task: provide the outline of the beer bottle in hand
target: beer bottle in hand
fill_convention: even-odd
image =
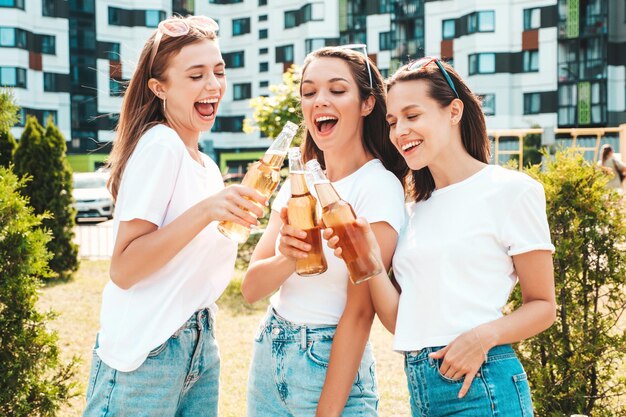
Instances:
[[[355,284],[361,283],[383,271],[384,267],[368,245],[366,236],[356,224],[356,216],[352,207],[348,202],[342,200],[322,170],[317,160],[311,160],[306,163],[306,167],[313,177],[313,183],[322,208],[322,218],[326,227],[330,227],[339,238],[338,246],[343,250],[341,256],[347,266],[351,281]]]
[[[317,204],[317,200],[310,193],[306,183],[305,170],[301,157],[301,152],[299,148],[290,148],[288,153],[289,159],[289,167],[291,186],[291,197],[288,202],[288,221],[290,225],[306,232],[307,235],[304,241],[311,245],[311,249],[308,253],[308,257],[296,260],[296,273],[302,276],[312,276],[320,274],[327,270],[327,263],[323,251]]]
[[[297,131],[298,127],[295,123],[287,122],[279,135],[274,141],[261,160],[251,164],[241,184],[255,189],[268,198],[272,195],[278,184],[280,179],[280,171],[290,145]],[[250,229],[239,224],[227,221],[221,221],[218,225],[218,230],[227,237],[240,243],[244,243],[247,239],[250,233]]]

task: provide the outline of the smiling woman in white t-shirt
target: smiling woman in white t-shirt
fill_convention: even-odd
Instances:
[[[387,329],[395,333],[394,349],[404,353],[413,417],[459,416],[470,417],[506,416],[511,417],[532,416],[533,409],[526,375],[510,344],[533,336],[549,327],[555,319],[555,301],[551,243],[545,208],[545,198],[542,186],[525,174],[489,165],[489,143],[480,102],[451,67],[435,58],[425,58],[400,68],[388,81],[387,117],[390,127],[390,138],[408,164],[407,186],[409,220],[399,239],[393,259],[393,271],[401,292],[383,275],[372,278],[369,283],[377,314]],[[517,281],[521,287],[523,306],[504,317],[501,311]],[[329,244],[335,247],[339,238],[331,237]],[[369,242],[375,249],[376,243],[369,233]],[[367,230],[367,223],[360,220],[360,224]],[[324,236],[329,237],[332,231],[327,229]]]
[[[242,291],[247,301],[252,302],[272,294],[268,315],[261,324],[255,342],[248,386],[248,417],[377,416],[378,398],[373,354],[368,340],[374,314],[367,283],[356,285],[349,282],[348,271],[344,263],[327,252],[328,270],[320,275],[303,278],[295,273],[295,261],[305,256],[310,247],[302,240],[307,234],[285,223],[285,208],[290,195],[290,183],[286,182],[278,194],[273,206],[268,226],[254,252],[242,286]],[[387,139],[388,130],[385,118],[384,84],[379,72],[362,52],[332,46],[312,52],[304,62],[301,86],[301,105],[308,136],[302,145],[304,160],[317,159],[326,170],[326,174],[341,197],[350,203],[358,214],[369,220],[382,250],[384,265],[389,268],[399,232],[404,224],[404,197],[400,180],[391,171],[402,165],[402,159]]]
[[[217,417],[220,360],[214,333],[214,303],[226,287],[233,273],[237,245],[218,232],[216,225],[218,220],[230,220],[246,226],[257,224],[256,218],[241,209],[245,208],[259,217],[263,212],[244,196],[263,204],[266,199],[254,190],[239,186],[224,187],[219,169],[213,161],[197,149],[200,133],[211,129],[215,120],[215,114],[226,88],[225,70],[216,36],[217,24],[210,18],[198,16],[185,18],[171,18],[161,23],[146,43],[125,94],[110,162],[112,170],[109,186],[116,201],[114,220],[115,243],[110,268],[110,280],[104,288],[101,311],[101,325],[94,350],[84,416],[160,416]]]

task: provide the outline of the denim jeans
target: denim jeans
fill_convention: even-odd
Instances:
[[[459,399],[458,395],[464,380],[452,380],[442,375],[439,370],[442,360],[428,358],[429,353],[439,351],[442,347],[424,349],[412,352],[405,352],[405,372],[407,376],[412,413],[412,417],[437,417],[452,416],[475,417],[533,417],[533,407],[527,378],[522,366],[510,345],[495,346],[489,351],[487,360],[481,367],[464,398]]]
[[[114,417],[121,416],[144,417],[217,417],[220,363],[219,350],[214,337],[214,322],[209,308],[198,311],[162,345],[154,349],[143,364],[136,370],[129,372],[120,372],[108,366],[100,360],[94,349],[91,371],[87,393],[87,404],[82,417]]]
[[[314,416],[327,372],[333,337],[337,326],[315,327],[294,324],[278,316],[271,311],[262,323],[256,336],[248,384],[248,417],[303,417]],[[368,343],[342,415],[343,417],[362,416],[377,416],[378,397],[376,384],[375,365],[371,347]]]

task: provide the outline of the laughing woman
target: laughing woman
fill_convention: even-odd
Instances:
[[[220,362],[218,349],[214,336],[214,303],[226,287],[232,274],[236,255],[236,244],[220,234],[216,228],[217,220],[230,220],[246,226],[257,224],[256,218],[246,213],[242,207],[261,217],[262,211],[244,197],[265,204],[265,198],[254,191],[240,186],[224,187],[219,169],[212,160],[198,150],[199,135],[213,126],[216,112],[226,88],[225,69],[216,37],[217,25],[212,19],[204,17],[170,18],[162,23],[146,43],[124,98],[111,159],[112,172],[109,185],[116,202],[114,221],[115,244],[110,269],[110,280],[104,289],[101,312],[101,325],[94,350],[84,416],[178,416],[217,416],[218,385]]]
[[[382,274],[369,280],[376,311],[384,325],[395,334],[394,348],[404,354],[413,417],[474,416],[478,417],[501,416],[513,417],[532,416],[533,408],[526,375],[510,344],[533,336],[549,327],[555,319],[555,300],[551,240],[546,216],[544,191],[541,184],[524,174],[489,164],[489,143],[480,102],[451,67],[435,58],[426,58],[399,69],[388,81],[387,114],[391,141],[401,153],[409,167],[407,195],[412,202],[408,208],[409,217],[393,258],[393,268],[401,293]],[[519,281],[524,305],[504,317],[502,312],[511,291]],[[377,242],[369,232],[369,242],[375,249]],[[329,245],[336,247],[339,238],[331,237]],[[324,235],[329,238],[333,234],[329,228]],[[367,223],[359,219],[360,224],[367,229]]]
[[[378,400],[374,360],[368,338],[374,314],[367,283],[356,285],[350,284],[346,264],[327,253],[328,268],[325,273],[312,277],[300,277],[295,272],[295,261],[305,256],[310,247],[302,240],[307,234],[286,224],[285,208],[290,195],[290,184],[286,182],[276,197],[268,226],[254,252],[241,289],[247,301],[252,302],[278,291],[271,297],[268,315],[261,324],[256,338],[248,386],[248,417],[376,416]],[[387,139],[388,131],[385,119],[384,89],[381,75],[364,54],[346,48],[324,48],[310,54],[304,62],[301,86],[301,103],[307,134],[303,147],[304,160],[316,159],[325,167],[327,176],[343,199],[351,203],[357,213],[370,221],[382,250],[384,265],[389,268],[399,231],[404,222],[404,201],[401,183],[394,173],[403,162]]]

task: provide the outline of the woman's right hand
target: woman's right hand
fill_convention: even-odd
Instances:
[[[283,207],[280,214],[281,218],[283,224],[280,229],[280,236],[278,249],[281,254],[294,261],[308,257],[308,253],[311,249],[311,245],[302,240],[307,236],[306,232],[289,225],[288,219],[287,208]]]
[[[370,252],[375,254],[380,259],[382,258],[379,244],[369,222],[363,218],[357,218],[355,225],[362,232],[366,239],[365,242],[367,248]],[[328,247],[334,250],[334,255],[341,259],[342,252],[340,238],[337,236],[332,228],[325,228],[323,231],[323,237],[327,242]]]
[[[202,203],[205,205],[208,218],[212,221],[228,221],[239,224],[245,227],[250,227],[259,225],[258,218],[263,217],[264,213],[263,207],[267,206],[268,199],[262,194],[256,190],[242,185],[229,185],[219,192],[205,199]]]

